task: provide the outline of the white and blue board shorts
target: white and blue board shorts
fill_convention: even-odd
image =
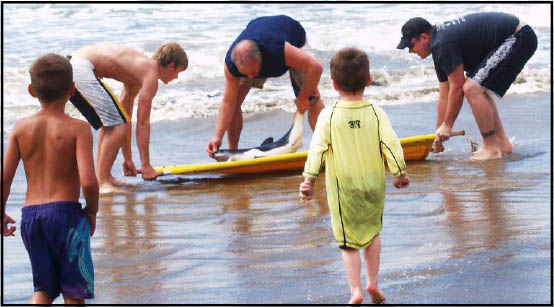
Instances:
[[[101,127],[110,126],[114,126],[130,122],[130,117],[125,109],[111,89],[95,75],[94,65],[90,61],[85,58],[77,56],[69,56],[73,69],[73,78],[76,90],[74,95],[70,97],[71,103],[78,109],[96,131]]]

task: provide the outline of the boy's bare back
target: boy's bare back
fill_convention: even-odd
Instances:
[[[126,46],[106,43],[102,44],[86,46],[79,49],[72,55],[84,57],[93,63],[96,75],[101,78],[105,77],[117,80],[129,86],[141,86],[144,76],[150,74],[156,74],[157,80],[157,67],[156,62],[143,54],[133,49]]]
[[[92,134],[89,126],[86,122],[74,119],[64,114],[42,111],[34,115],[18,121],[14,127],[10,140],[9,149],[18,150],[24,165],[27,181],[27,192],[25,205],[41,204],[56,201],[79,201],[81,182],[80,178],[94,178],[94,169],[83,166],[92,161]],[[81,168],[77,167],[81,163]]]

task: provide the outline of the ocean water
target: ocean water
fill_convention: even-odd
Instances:
[[[514,13],[534,27],[539,37],[538,50],[498,106],[506,130],[514,145],[514,153],[505,159],[480,163],[470,162],[471,142],[481,140],[469,107],[465,102],[454,128],[466,130],[466,135],[449,139],[444,154],[430,154],[426,161],[407,163],[411,186],[400,191],[392,187],[392,177],[387,173],[387,198],[385,206],[380,273],[380,286],[391,304],[552,304],[552,222],[551,185],[552,140],[550,5],[532,4],[146,4],[3,4],[3,145],[15,121],[38,110],[38,103],[26,93],[29,64],[43,52],[69,53],[83,45],[107,41],[124,43],[151,55],[162,42],[177,41],[187,50],[190,68],[171,84],[161,86],[153,104],[150,154],[153,165],[211,163],[203,148],[212,135],[223,88],[223,59],[228,46],[252,17],[285,13],[299,20],[307,30],[308,49],[326,68],[319,88],[327,104],[337,96],[330,86],[328,67],[331,54],[344,46],[356,46],[369,52],[375,84],[368,89],[366,96],[385,109],[399,138],[434,132],[436,113],[437,84],[431,60],[396,50],[401,25],[410,17],[423,16],[435,23],[472,12],[499,11]],[[345,304],[350,295],[339,250],[332,237],[323,174],[318,178],[314,200],[306,203],[298,201],[299,172],[254,176],[163,176],[152,182],[130,177],[137,185],[129,194],[101,197],[96,233],[91,239],[96,298],[86,302],[98,304],[141,304],[224,303],[239,304],[294,303]],[[264,91],[253,89],[242,108],[246,114],[241,141],[242,146],[255,146],[268,136],[279,137],[290,127],[294,105],[288,76],[267,81]],[[3,238],[3,304],[25,304],[32,295],[33,285],[30,263],[18,230],[15,237]],[[20,163],[12,186],[6,212],[20,223],[26,188],[24,169]],[[114,164],[113,175],[121,177],[121,155]],[[309,144],[311,133],[306,121],[303,151]],[[75,116],[80,116],[69,103],[66,111]],[[107,80],[117,93],[121,84]],[[133,139],[133,156],[139,156]]]
[[[29,65],[37,56],[49,52],[70,54],[81,46],[103,42],[123,43],[150,55],[164,42],[175,41],[185,48],[189,59],[189,68],[170,84],[161,86],[153,102],[152,121],[215,116],[222,97],[224,81],[223,74],[224,57],[230,44],[252,18],[267,15],[286,14],[300,21],[306,30],[308,39],[305,49],[325,67],[320,84],[320,91],[324,100],[328,103],[337,96],[330,83],[329,62],[334,52],[346,46],[354,46],[365,50],[370,56],[374,85],[368,97],[379,105],[431,102],[436,100],[438,93],[432,61],[430,57],[422,61],[414,54],[395,49],[400,37],[400,28],[407,19],[417,16],[425,17],[432,23],[438,23],[469,13],[491,11],[500,11],[514,14],[534,28],[540,41],[537,50],[509,93],[546,93],[550,91],[550,10],[547,4],[314,4],[307,3],[297,4],[164,4],[8,4],[4,3],[3,46],[3,70],[4,90],[2,94],[4,116],[3,129],[8,133],[16,119],[30,114],[40,107],[27,93]],[[243,112],[256,112],[278,109],[294,111],[293,95],[287,75],[268,81],[264,90],[252,90],[243,105]],[[119,94],[121,83],[106,79],[107,83]],[[80,118],[80,113],[68,103],[68,113]]]

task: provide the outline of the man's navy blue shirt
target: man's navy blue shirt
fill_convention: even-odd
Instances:
[[[437,25],[432,33],[431,47],[433,59],[438,80],[441,82],[447,81],[447,77],[458,65],[463,64],[464,71],[472,72],[488,54],[502,44],[505,39],[513,34],[520,20],[515,16],[503,13],[492,12],[490,13],[480,13],[470,14],[460,18]]]
[[[230,46],[226,55],[225,62],[229,71],[233,76],[240,77],[245,77],[247,76],[239,72],[236,66],[231,59],[231,54],[232,50],[237,43],[243,40],[251,40],[255,42],[260,50],[262,55],[262,66],[260,72],[256,78],[278,77],[286,73],[289,68],[285,63],[284,44],[287,42],[296,47],[300,48],[306,43],[306,36],[305,31],[298,21],[284,15],[268,16],[257,18],[249,22],[247,26]]]

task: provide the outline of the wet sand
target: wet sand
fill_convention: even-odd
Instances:
[[[315,303],[342,304],[348,301],[349,291],[339,249],[332,238],[323,175],[317,180],[315,200],[304,204],[299,201],[297,191],[301,178],[297,172],[255,176],[168,176],[151,183],[134,178],[138,185],[129,196],[108,196],[101,199],[96,233],[91,241],[95,268],[96,298],[87,302],[96,304],[215,303],[238,304],[291,303]],[[411,187],[400,190],[392,188],[392,177],[387,174],[387,198],[385,206],[380,275],[380,287],[391,304],[552,304],[551,247],[551,106],[549,96],[508,96],[498,105],[504,125],[514,144],[514,154],[501,160],[476,163],[468,161],[471,151],[470,140],[481,140],[466,102],[454,129],[466,129],[467,135],[448,140],[446,153],[430,155],[427,160],[408,164]],[[212,134],[215,118],[155,123],[152,128],[151,156],[155,165],[209,162],[203,148]],[[4,238],[3,253],[4,303],[27,303],[32,293],[32,279],[29,261],[18,231],[16,237]],[[432,133],[436,115],[434,103],[384,107],[400,137]],[[269,136],[278,137],[288,129],[293,114],[275,111],[246,115],[240,146],[254,146]],[[25,188],[23,168],[20,164],[8,204],[8,214],[20,221]],[[306,122],[304,150],[308,145],[311,132]],[[114,174],[120,174],[121,156],[114,166]],[[136,162],[139,155],[133,147]],[[364,303],[371,302],[366,294]]]

